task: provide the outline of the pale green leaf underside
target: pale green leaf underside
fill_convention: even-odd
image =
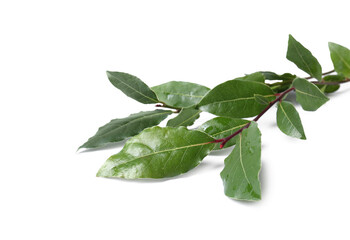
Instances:
[[[111,120],[110,122],[99,128],[96,134],[92,137],[88,139],[88,141],[78,148],[95,148],[103,146],[108,143],[116,142],[121,141],[129,137],[136,135],[144,129],[153,126],[157,125],[168,116],[174,112],[167,110],[156,110],[154,111],[149,111],[132,114],[126,118],[116,119]]]
[[[126,73],[120,72],[113,72],[107,71],[107,75],[111,83],[125,94],[131,98],[132,98],[142,103],[147,104],[158,103],[157,97],[156,95],[145,83],[135,76]]]
[[[300,78],[296,78],[293,82],[293,87],[295,88],[296,94],[296,98],[297,102],[299,102],[304,110],[309,111],[315,111],[325,103],[329,100],[329,98],[325,96],[322,92],[317,86],[310,82],[305,79]]]
[[[117,154],[110,157],[98,171],[97,176],[102,177],[114,177],[131,179],[142,178],[157,178],[172,177],[186,172],[197,166],[204,157],[208,155],[215,145],[208,143],[214,139],[205,133],[199,131],[189,130],[184,127],[175,128],[169,127],[162,128],[158,127],[152,127],[145,130],[138,135],[128,140],[122,150]]]
[[[347,48],[337,44],[330,42],[329,45],[329,49],[331,54],[331,58],[336,72],[345,76],[346,77],[350,77],[350,50]]]
[[[172,127],[186,126],[190,126],[194,124],[195,120],[199,118],[201,111],[197,109],[191,108],[183,108],[180,112],[175,118],[171,119],[167,122],[167,126]]]
[[[188,82],[174,81],[170,81],[172,82],[165,83],[151,88],[156,94],[159,100],[169,106],[177,107],[182,108],[186,108],[197,104],[204,96],[210,89],[204,86],[197,84]]]
[[[255,201],[261,199],[261,190],[259,178],[259,174],[261,167],[261,135],[256,123],[252,122],[249,128],[246,129],[240,134],[235,147],[229,156],[225,160],[225,166],[223,170],[220,174],[223,181],[225,194],[230,197],[239,200],[244,200]]]
[[[298,113],[294,106],[291,103],[284,101],[278,104],[277,115],[277,124],[280,130],[287,135],[293,137],[301,139],[306,139],[306,138],[302,124]]]
[[[292,35],[289,35],[288,48],[287,55],[287,59],[291,61],[297,65],[297,67],[309,74],[320,81],[322,80],[322,70],[321,66],[318,61],[312,54],[309,50],[304,47],[304,46],[294,39]]]
[[[253,81],[235,80],[231,80],[220,84],[213,89],[202,99],[198,105],[199,109],[203,111],[209,112],[218,116],[223,116],[237,118],[251,117],[256,115],[262,111],[266,107],[258,103],[255,100],[254,94],[258,94],[264,96],[271,102],[275,97],[273,91],[266,85],[262,83]]]
[[[198,130],[206,132],[208,134],[216,139],[220,139],[226,137],[227,137],[243,127],[250,121],[247,120],[239,119],[224,117],[216,117],[202,124],[198,129]],[[235,144],[238,137],[238,135],[227,142],[224,146],[224,148],[230,147],[231,146]],[[220,143],[216,143],[218,144],[215,144],[214,150],[220,150]]]

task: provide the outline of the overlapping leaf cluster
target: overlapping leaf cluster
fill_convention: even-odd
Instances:
[[[312,53],[290,35],[288,45],[287,58],[311,77],[302,78],[290,73],[279,74],[265,71],[257,72],[222,83],[212,89],[194,83],[174,81],[152,87],[148,86],[137,77],[123,72],[107,72],[108,78],[113,85],[131,98],[145,104],[154,104],[165,109],[136,113],[121,119],[114,119],[98,129],[97,133],[79,148],[97,148],[109,143],[116,142],[129,138],[122,150],[108,159],[98,172],[96,176],[105,177],[114,177],[131,179],[140,178],[159,178],[172,177],[187,172],[195,167],[213,150],[217,150],[231,146],[236,145],[229,156],[225,160],[225,166],[220,175],[223,181],[225,194],[230,197],[240,200],[259,200],[261,196],[259,173],[261,166],[261,134],[256,122],[273,104],[277,104],[277,116],[276,121],[280,130],[287,135],[301,139],[306,139],[300,116],[292,103],[284,100],[285,96],[291,91],[295,91],[297,101],[305,111],[315,111],[330,99],[324,93],[330,93],[339,89],[339,84],[350,81],[350,50],[335,43],[329,43],[330,54],[335,70],[322,75],[322,67]],[[195,130],[187,129],[199,118],[202,111],[208,112],[218,116],[201,125]],[[167,122],[167,127],[162,128],[157,125],[169,116],[177,114]],[[256,116],[253,121],[245,119]],[[312,78],[318,79],[313,82],[307,80]]]

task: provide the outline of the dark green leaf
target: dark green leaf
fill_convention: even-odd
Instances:
[[[98,129],[97,133],[81,146],[78,148],[93,148],[100,147],[108,143],[120,141],[137,134],[146,128],[157,125],[168,116],[174,112],[166,110],[156,110],[154,111],[140,112],[121,119],[116,119],[112,120],[108,123]]]
[[[347,48],[337,44],[330,42],[329,45],[330,52],[331,54],[331,58],[336,72],[345,76],[346,77],[350,77],[350,50]]]
[[[306,139],[306,138],[300,118],[298,113],[294,106],[291,103],[283,101],[282,102],[278,104],[277,117],[277,124],[280,130],[287,135],[293,137],[301,139]]]
[[[125,94],[130,97],[142,103],[147,104],[158,103],[157,97],[155,94],[145,83],[135,76],[126,73],[120,72],[111,72],[107,71],[107,75],[111,83]]]
[[[268,105],[270,103],[269,99],[263,96],[258,94],[254,94],[255,100],[257,102],[262,105]]]
[[[246,124],[250,122],[247,120],[230,118],[226,117],[216,117],[204,123],[200,126],[198,130],[206,132],[208,134],[213,137],[217,139],[220,139],[228,136],[232,134],[246,125]],[[224,146],[224,148],[230,147],[231,146],[235,144],[238,137],[238,135],[227,142]],[[219,143],[215,145],[214,150],[219,150],[220,148],[220,143]]]
[[[231,80],[221,84],[217,86],[208,93],[201,101],[198,105],[200,110],[208,112],[220,116],[224,116],[238,118],[251,117],[256,115],[261,112],[264,108],[264,106],[256,102],[255,99],[254,94],[258,94],[263,96],[272,101],[275,97],[273,91],[266,85],[262,83],[258,82],[239,80]]]
[[[251,200],[255,201],[261,199],[261,191],[259,178],[259,174],[261,167],[261,134],[255,122],[252,122],[249,128],[245,129],[238,137],[235,147],[230,155],[225,160],[225,166],[220,175],[223,181],[225,194],[230,197],[239,200]]]
[[[285,73],[281,75],[279,75],[273,72],[266,71],[262,71],[260,72],[264,75],[265,79],[270,80],[276,80],[291,81],[296,78],[296,75],[291,74],[289,73]]]
[[[186,126],[191,126],[195,121],[195,120],[199,118],[200,114],[201,111],[197,109],[191,108],[184,108],[180,111],[179,115],[172,119],[171,119],[167,122],[167,126],[173,127]]]
[[[123,148],[119,153],[112,156],[106,161],[97,174],[100,177],[114,177],[131,179],[142,178],[157,178],[172,177],[186,172],[197,166],[206,155],[208,155],[214,146],[213,144],[207,144],[214,139],[203,132],[198,131],[188,130],[184,127],[175,128],[169,127],[164,128],[156,127],[146,129],[138,135],[128,140]]]
[[[337,91],[340,87],[340,85],[338,84],[336,85],[317,85],[320,89],[323,92],[327,93],[331,93]],[[345,80],[345,78],[344,76],[336,75],[327,75],[329,76],[325,76],[323,79],[324,82],[337,82]]]
[[[243,77],[236,78],[233,80],[239,80],[252,81],[264,83],[265,82],[265,78],[263,74],[259,72],[255,72],[257,73],[254,73],[247,75]]]
[[[291,61],[296,64],[299,68],[312,76],[320,81],[322,80],[322,70],[321,66],[317,60],[308,49],[307,49],[301,44],[292,37],[292,35],[289,35],[288,48],[287,55],[287,59]]]
[[[299,78],[298,78],[293,81],[293,87],[295,87],[296,95],[296,99],[301,105],[304,110],[309,111],[314,111],[316,110],[330,99],[324,95],[317,86],[310,82],[305,79]]]
[[[197,104],[210,89],[204,86],[188,82],[172,81],[167,83],[152,87],[152,89],[157,95],[159,100],[167,105],[175,107],[184,108],[192,106]]]

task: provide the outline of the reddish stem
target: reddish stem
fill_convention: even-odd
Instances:
[[[281,93],[278,96],[275,100],[271,101],[265,109],[252,120],[253,121],[258,121],[273,105],[279,101],[281,101],[285,95],[294,90],[296,89],[293,87],[292,87]],[[247,124],[240,129],[235,132],[229,136],[221,139],[217,139],[209,143],[216,143],[221,142],[220,147],[221,148],[223,148],[226,143],[231,139],[241,133],[242,131],[250,126],[251,122],[248,122]]]

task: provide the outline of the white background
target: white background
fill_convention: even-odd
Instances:
[[[303,112],[298,105],[307,137],[305,141],[290,138],[279,131],[275,123],[275,107],[258,122],[262,133],[262,200],[254,203],[238,202],[225,197],[219,174],[223,167],[223,161],[230,151],[211,154],[193,171],[176,178],[160,181],[131,181],[96,178],[95,173],[107,158],[121,149],[123,143],[103,150],[76,153],[76,149],[110,119],[124,117],[135,112],[154,109],[154,105],[143,105],[127,97],[109,83],[105,71],[124,71],[138,76],[150,86],[173,80],[194,82],[211,87],[229,79],[260,70],[270,70],[278,73],[291,72],[307,77],[285,58],[289,33],[313,52],[326,71],[333,69],[326,42],[331,41],[350,47],[348,1],[149,1],[5,1],[0,2],[0,61],[1,99],[0,202],[0,239],[291,239],[349,239],[350,208],[349,203],[350,164],[349,153],[350,86],[343,85],[337,94],[330,94],[331,100],[316,112]],[[196,126],[210,118],[210,114],[204,114]]]

